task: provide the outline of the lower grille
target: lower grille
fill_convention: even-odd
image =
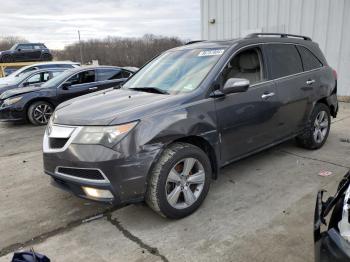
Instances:
[[[63,175],[66,175],[78,178],[92,180],[98,180],[102,181],[106,180],[104,176],[102,174],[98,169],[89,169],[75,168],[63,167],[59,167],[57,170],[57,172]]]
[[[49,138],[49,142],[50,148],[57,149],[64,147],[64,146],[68,140],[70,138]]]

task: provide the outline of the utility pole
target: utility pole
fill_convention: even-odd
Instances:
[[[79,43],[80,51],[80,60],[82,66],[83,64],[83,52],[82,47],[80,34],[80,30],[78,30]]]

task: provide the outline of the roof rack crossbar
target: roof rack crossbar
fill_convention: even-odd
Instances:
[[[290,34],[282,33],[254,33],[247,35],[246,38],[255,38],[261,36],[280,36],[282,38],[286,38],[290,37],[295,38],[301,38],[308,41],[309,41],[313,40],[309,37],[301,35]]]

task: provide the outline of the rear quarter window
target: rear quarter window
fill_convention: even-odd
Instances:
[[[304,71],[307,71],[319,68],[323,66],[323,65],[315,55],[310,51],[306,48],[301,46],[297,46],[299,52],[301,56],[303,65]]]
[[[290,44],[267,44],[267,54],[269,62],[270,68],[270,75],[272,79],[274,79],[303,72],[303,68],[301,59],[298,51],[294,45]]]

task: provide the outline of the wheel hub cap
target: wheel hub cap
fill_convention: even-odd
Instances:
[[[39,104],[34,110],[33,116],[35,120],[39,122],[40,123],[45,124],[47,123],[49,119],[52,114],[52,109],[49,105],[43,104]]]
[[[313,132],[314,140],[318,143],[322,143],[324,140],[327,134],[329,126],[329,123],[327,113],[324,111],[320,111],[322,112],[319,112],[315,120],[314,125],[314,134]]]
[[[201,194],[204,186],[205,180],[205,172],[203,166],[198,159],[191,158],[186,158],[176,163],[168,175],[165,188],[168,203],[173,207],[177,209],[181,209],[186,208],[194,204]]]

